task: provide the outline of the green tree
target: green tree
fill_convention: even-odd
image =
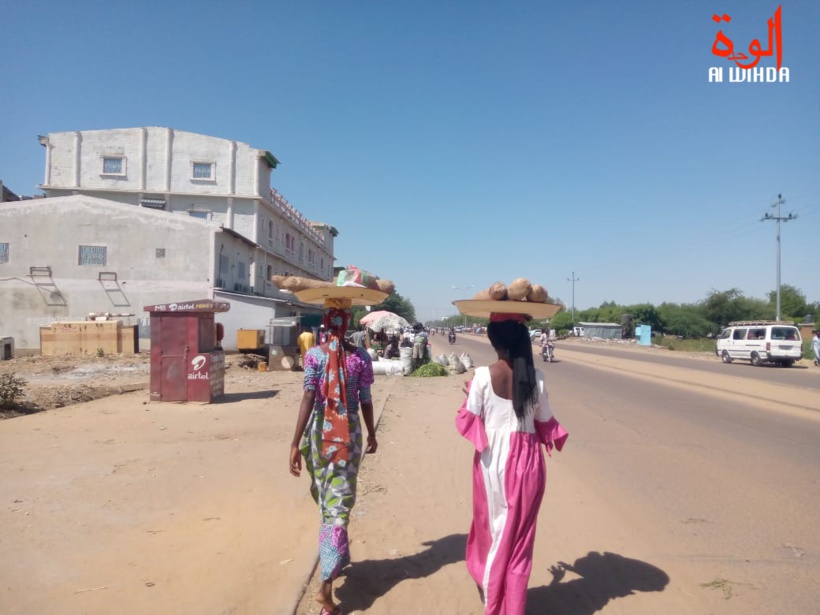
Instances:
[[[680,304],[663,303],[658,308],[658,312],[664,325],[664,332],[688,338],[705,337],[710,334],[719,333],[719,327],[715,324],[704,318],[698,306],[689,304],[679,305]]]
[[[571,312],[565,311],[561,311],[550,319],[550,327],[558,331],[571,329],[573,325]]]
[[[807,303],[804,293],[795,287],[787,284],[781,284],[780,300],[781,306],[781,314],[790,316],[802,320],[803,317],[811,312]],[[777,295],[776,290],[768,294],[769,303],[773,306],[776,312],[776,303]]]
[[[653,331],[664,331],[663,322],[656,308],[649,303],[632,305],[626,308],[626,312],[631,314],[633,318],[633,324],[637,325],[641,324],[650,326]]]

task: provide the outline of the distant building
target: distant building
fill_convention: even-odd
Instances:
[[[309,221],[270,187],[271,172],[279,163],[270,152],[251,148],[243,143],[165,128],[146,128],[51,133],[38,139],[46,149],[45,180],[40,187],[48,197],[0,206],[0,336],[14,336],[17,351],[39,349],[39,326],[55,321],[83,319],[91,312],[131,313],[140,326],[141,347],[148,346],[148,319],[142,308],[147,305],[207,298],[230,301],[232,310],[217,317],[225,326],[224,349],[235,349],[237,329],[268,329],[267,343],[289,345],[296,342],[292,330],[267,328],[272,318],[311,315],[315,321],[321,309],[301,304],[269,282],[272,275],[285,274],[331,280],[333,272],[335,227]]]
[[[581,333],[577,334],[589,338],[616,339],[623,339],[622,330],[622,325],[617,323],[582,322],[579,322]]]

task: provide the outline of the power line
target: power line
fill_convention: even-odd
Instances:
[[[780,321],[781,315],[781,264],[780,260],[781,248],[781,229],[780,231],[781,222],[787,222],[797,218],[797,215],[790,212],[787,216],[781,216],[780,207],[786,202],[780,193],[776,202],[771,205],[772,208],[777,208],[777,215],[773,215],[768,212],[766,212],[760,221],[773,220],[777,221],[777,232],[776,247],[777,251],[776,264],[776,320]]]

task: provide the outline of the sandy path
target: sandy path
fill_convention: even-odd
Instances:
[[[287,458],[301,392],[301,372],[243,372],[232,376],[225,402],[211,405],[148,403],[145,390],[0,422],[0,523],[3,529],[0,538],[0,613],[33,615],[63,613],[111,614],[201,613],[292,614],[299,587],[309,578],[315,558],[316,512],[305,482],[288,475]],[[389,385],[374,392],[377,406],[389,395]]]

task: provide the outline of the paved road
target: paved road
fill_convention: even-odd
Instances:
[[[550,500],[554,515],[572,520],[564,531],[587,539],[597,550],[640,555],[642,560],[663,570],[690,593],[721,596],[710,613],[820,613],[820,525],[817,521],[820,499],[820,413],[773,401],[784,390],[807,396],[820,379],[806,369],[762,368],[627,351],[558,344],[557,354],[562,361],[542,367],[548,378],[555,413],[570,432],[570,443],[560,459],[562,479],[575,484],[566,501]],[[467,352],[481,365],[491,360],[491,350],[484,340],[464,334],[452,351]],[[731,392],[740,383],[771,389],[780,393],[749,398]],[[680,372],[680,382],[651,377],[651,371],[659,366]],[[617,369],[625,361],[645,363],[647,376]],[[710,388],[698,387],[698,380],[709,378]],[[605,612],[620,612],[611,601]]]
[[[787,384],[816,390],[820,392],[820,368],[813,366],[812,362],[804,359],[790,368],[784,368],[777,365],[752,366],[748,361],[735,361],[730,364],[724,364],[717,356],[703,355],[696,359],[683,353],[654,353],[650,354],[592,343],[574,342],[564,342],[557,342],[556,357],[563,347],[576,352],[605,357],[629,359],[707,372],[711,374],[723,374],[735,377],[781,384]]]

